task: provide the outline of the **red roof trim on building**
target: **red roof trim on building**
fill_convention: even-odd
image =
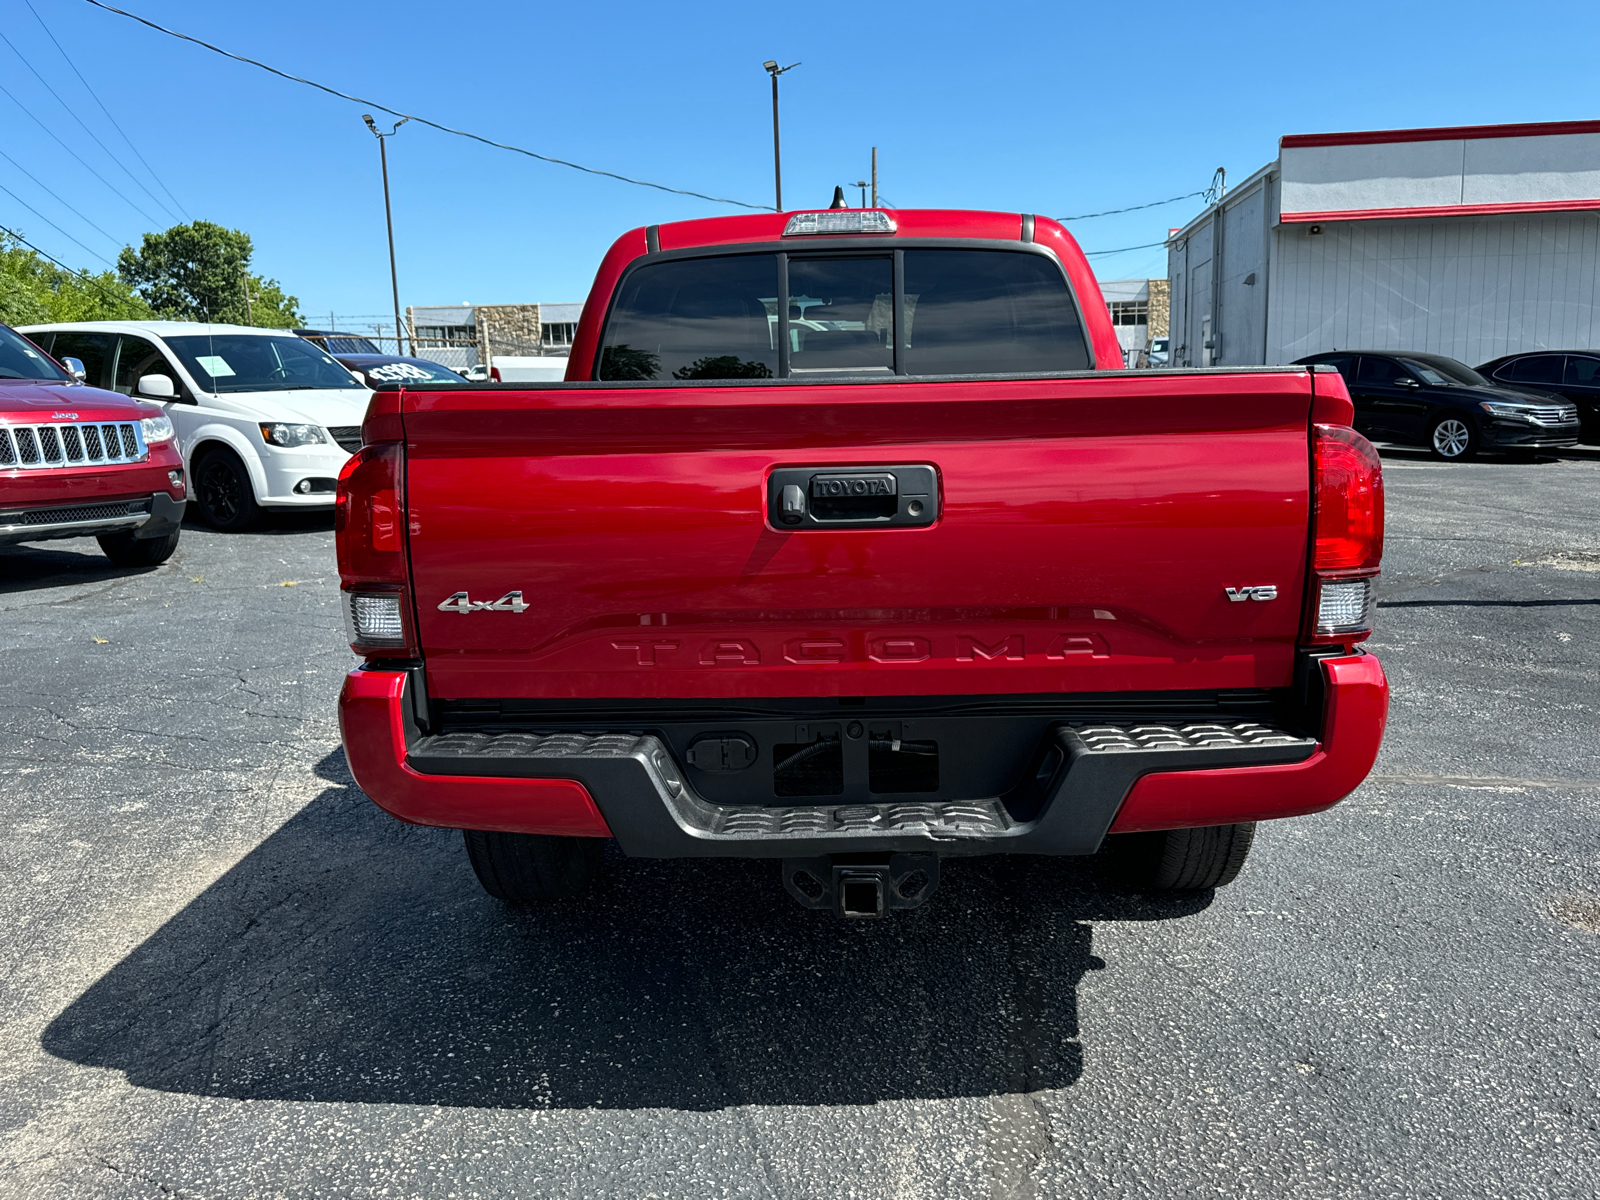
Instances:
[[[1600,120],[1493,125],[1295,135],[1287,135],[1280,138],[1280,148],[1298,148],[1428,141],[1547,136],[1600,133]]]
[[[1282,212],[1279,220],[1285,224],[1300,223],[1427,217],[1462,216],[1600,210],[1600,198],[1490,204],[1298,212]]]

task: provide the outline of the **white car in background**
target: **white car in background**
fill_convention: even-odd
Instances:
[[[83,361],[86,383],[160,404],[172,420],[190,482],[190,496],[206,520],[221,530],[249,529],[264,508],[331,508],[341,467],[361,444],[360,428],[371,392],[322,349],[288,331],[229,325],[163,321],[102,321],[31,326],[19,330],[60,361],[64,355]]]

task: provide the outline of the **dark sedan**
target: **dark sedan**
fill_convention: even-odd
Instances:
[[[1600,443],[1600,351],[1541,351],[1505,356],[1488,362],[1477,368],[1478,372],[1496,382],[1516,387],[1527,387],[1558,395],[1575,404],[1582,427],[1580,439],[1589,443]]]
[[[366,385],[374,388],[383,383],[439,383],[464,384],[468,382],[464,376],[435,362],[413,357],[379,354],[345,354],[334,352],[333,357],[353,373]]]
[[[1484,447],[1516,451],[1575,446],[1580,427],[1575,406],[1558,395],[1492,382],[1464,364],[1446,356],[1425,353],[1344,351],[1319,354],[1297,360],[1299,365],[1329,363],[1340,371],[1352,396],[1356,429],[1374,440],[1426,446],[1438,457],[1453,461],[1468,458]]]

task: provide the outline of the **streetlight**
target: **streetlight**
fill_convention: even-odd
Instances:
[[[862,202],[861,206],[864,210],[867,206],[866,201],[866,189],[869,185],[867,180],[859,180],[849,186],[855,186],[861,189],[861,194]]]
[[[762,64],[771,76],[773,117],[776,211],[783,212],[781,174],[781,159],[779,133],[779,110],[778,77],[800,65],[800,61],[785,67],[780,67],[776,60],[768,60]]]
[[[364,122],[380,143],[380,158],[384,190],[385,206],[396,330],[397,355],[401,353],[401,325],[389,185],[386,161],[386,138],[394,135],[398,128],[411,118],[406,117],[397,122],[387,135],[380,132],[371,114],[363,114]],[[416,348],[412,345],[413,355]]]

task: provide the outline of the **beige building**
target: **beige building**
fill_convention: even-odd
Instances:
[[[417,355],[460,371],[496,358],[564,357],[569,353],[582,307],[582,303],[531,303],[485,305],[413,306],[406,309],[407,332]]]
[[[1126,361],[1130,366],[1141,365],[1153,339],[1168,337],[1170,291],[1168,281],[1163,279],[1101,280],[1100,287]]]

